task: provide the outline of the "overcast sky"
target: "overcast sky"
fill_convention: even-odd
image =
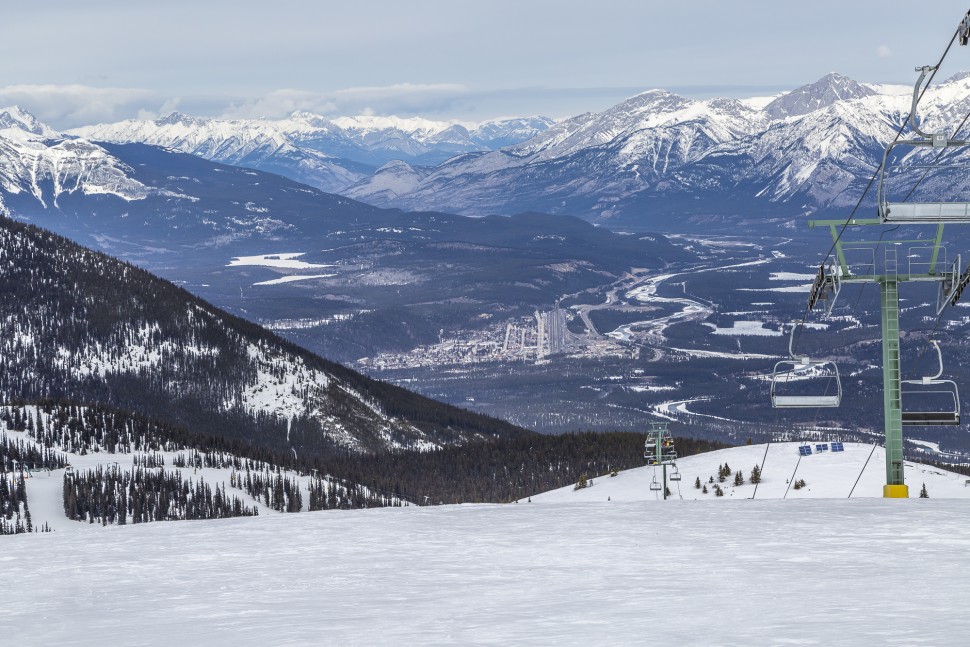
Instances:
[[[0,28],[0,105],[19,104],[57,128],[179,111],[206,116],[279,117],[300,109],[333,116],[368,113],[475,121],[498,116],[541,114],[559,117],[600,110],[643,90],[660,87],[693,97],[764,95],[806,84],[833,70],[867,82],[913,83],[913,67],[936,62],[968,7],[968,0],[915,3],[892,0],[814,0],[808,3],[779,0],[476,0],[316,0],[169,0],[142,4],[128,0],[51,0],[7,6]],[[953,48],[939,79],[970,66],[970,47]]]

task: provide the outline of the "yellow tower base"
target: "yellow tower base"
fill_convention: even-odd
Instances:
[[[904,484],[902,485],[890,485],[886,484],[883,489],[883,498],[908,498],[908,486]]]

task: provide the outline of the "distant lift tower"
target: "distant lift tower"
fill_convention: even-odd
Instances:
[[[970,265],[962,273],[960,257],[948,264],[945,247],[941,245],[944,223],[970,223],[970,202],[915,201],[909,199],[922,181],[929,179],[928,194],[936,187],[947,185],[945,175],[960,167],[962,178],[967,174],[966,155],[970,141],[952,139],[943,133],[925,133],[917,125],[917,105],[924,79],[935,67],[922,67],[914,91],[912,109],[908,122],[913,132],[910,139],[895,141],[886,148],[878,175],[878,217],[873,219],[827,220],[810,221],[809,227],[828,227],[834,240],[835,259],[820,267],[810,292],[808,306],[810,310],[822,305],[829,314],[841,290],[847,284],[873,282],[880,286],[884,405],[886,448],[886,482],[883,493],[886,498],[907,498],[908,489],[903,480],[903,426],[960,425],[959,396],[955,382],[942,379],[943,355],[933,339],[940,370],[934,375],[912,380],[901,380],[898,285],[905,282],[936,282],[939,286],[936,315],[941,316],[945,308],[956,303],[970,280]],[[842,232],[849,227],[889,225],[936,225],[935,239],[842,242]],[[961,44],[966,45],[970,30],[969,12],[958,30]],[[901,189],[891,186],[890,176],[919,177]],[[897,147],[911,147],[907,155],[890,155]],[[917,407],[905,406],[907,401],[919,403]]]
[[[645,444],[645,451],[644,456],[648,466],[654,466],[654,475],[649,489],[654,492],[662,491],[664,500],[667,500],[668,466],[672,468],[669,478],[670,481],[681,481],[681,476],[676,465],[677,453],[666,422],[653,422],[650,426]],[[656,471],[657,466],[662,467],[662,483],[657,480]]]

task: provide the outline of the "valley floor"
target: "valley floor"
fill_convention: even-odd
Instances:
[[[0,588],[0,637],[9,645],[645,645],[965,645],[970,625],[964,606],[970,595],[970,540],[966,521],[970,503],[956,499],[834,499],[627,502],[603,501],[396,508],[261,516],[256,518],[111,527],[88,533],[59,532],[3,538],[4,587]]]

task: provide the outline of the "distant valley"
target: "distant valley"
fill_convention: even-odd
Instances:
[[[463,127],[466,149],[448,149],[442,129],[413,127],[408,145],[375,144],[385,123],[295,116],[285,123],[221,122],[175,115],[167,119],[86,128],[65,138],[21,111],[8,110],[0,124],[0,197],[13,218],[38,224],[150,269],[233,312],[315,352],[439,400],[547,432],[581,429],[642,429],[647,422],[665,419],[691,435],[739,440],[791,433],[868,433],[868,404],[879,388],[875,290],[845,297],[834,319],[804,338],[821,354],[841,356],[847,376],[845,406],[836,412],[781,414],[766,407],[771,365],[786,354],[788,322],[802,317],[808,283],[829,240],[804,226],[809,215],[844,214],[905,110],[907,88],[875,87],[834,75],[772,100],[697,102],[660,91],[646,92],[606,112],[553,123],[516,120],[491,125],[490,138]],[[969,81],[958,74],[929,98],[926,121],[941,124],[970,97]],[[970,321],[959,309],[943,327],[950,371],[959,377],[967,350],[959,341]],[[300,176],[311,140],[345,192],[366,202],[322,191],[329,181]],[[904,314],[910,331],[931,328],[933,295],[913,294]],[[944,453],[970,449],[961,436],[933,428],[921,433]],[[916,332],[903,343],[913,371],[926,370],[925,335]],[[926,187],[958,194],[965,186],[934,177]],[[339,163],[322,130],[345,138]],[[948,233],[954,254],[968,247],[964,234]],[[274,166],[291,153],[296,166]],[[335,168],[362,173],[356,181]],[[615,203],[602,202],[616,188]]]

